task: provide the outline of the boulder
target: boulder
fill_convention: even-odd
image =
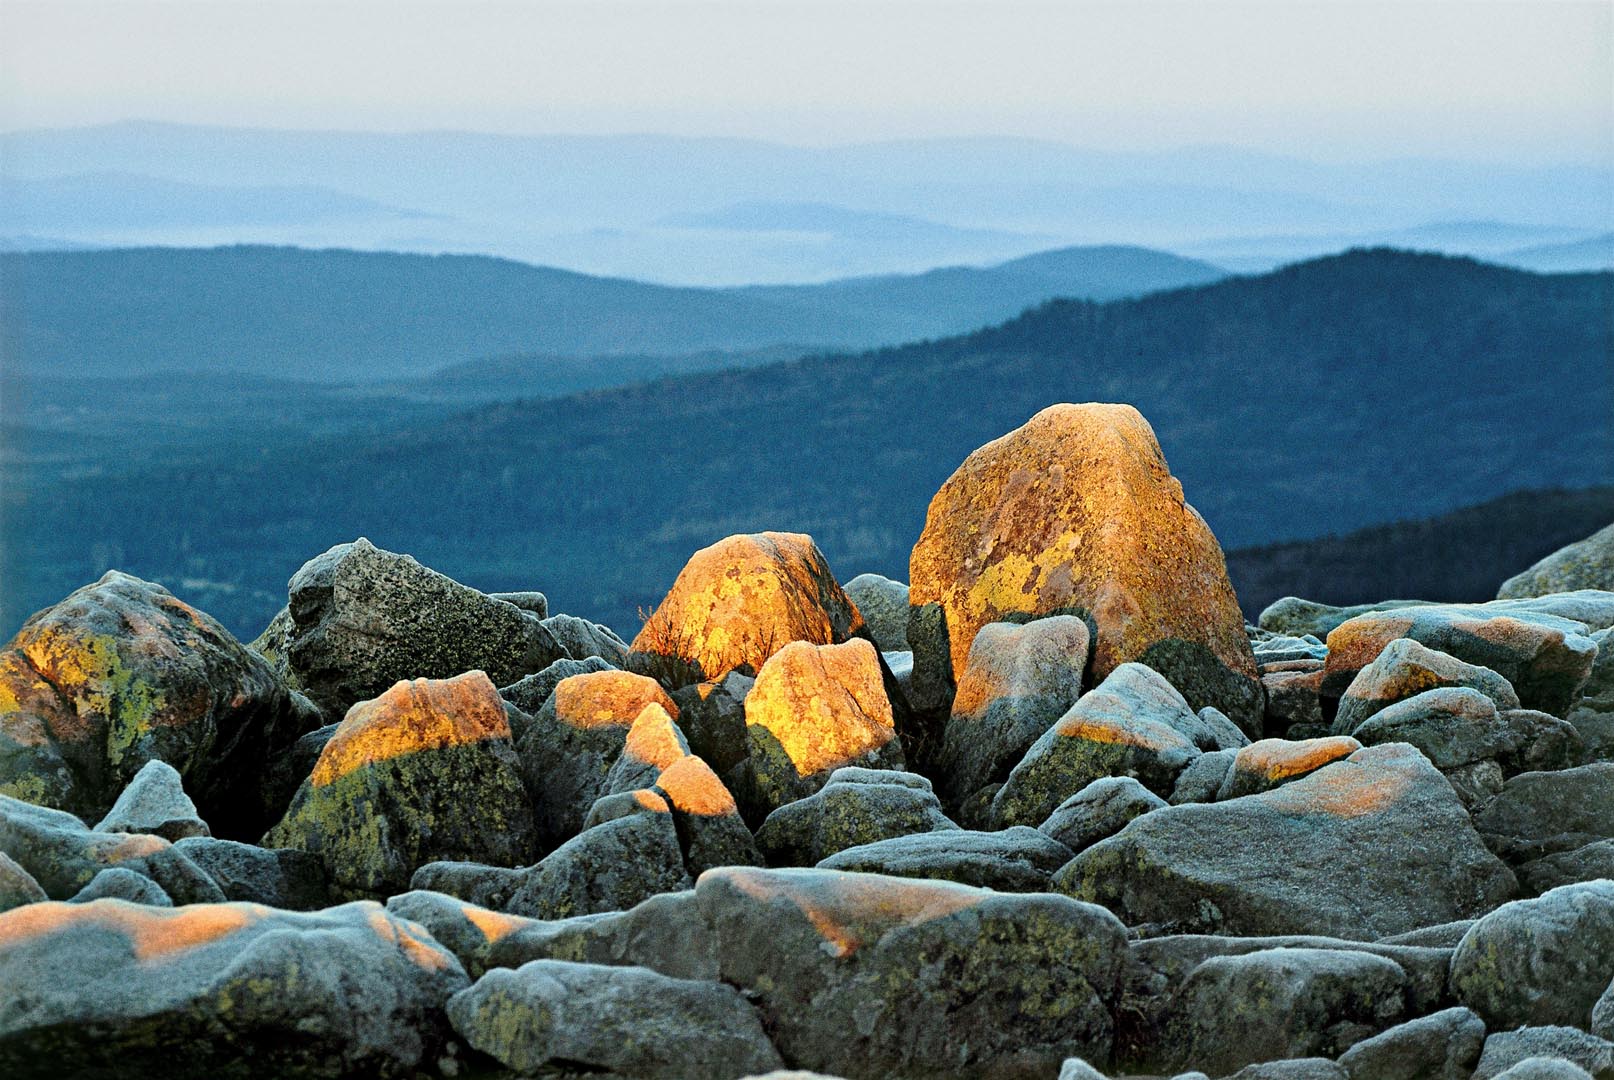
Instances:
[[[1452,960],[1451,985],[1456,999],[1479,1014],[1493,1030],[1526,1025],[1567,1025],[1589,1029],[1593,1006],[1614,978],[1614,881],[1602,880],[1559,887],[1537,898],[1509,903],[1478,920],[1459,944]]]
[[[318,910],[329,905],[330,897],[324,868],[318,858],[308,852],[284,848],[266,848],[212,837],[192,837],[179,840],[173,849],[188,858],[218,884],[226,900],[251,902],[289,910]]]
[[[1262,709],[1257,671],[1220,547],[1201,517],[1185,500],[1147,421],[1127,404],[1061,404],[1044,409],[1020,428],[972,452],[931,500],[924,529],[910,559],[910,642],[914,651],[916,708],[943,705],[965,667],[969,649],[981,626],[1017,615],[1080,614],[1093,625],[1092,678],[1100,681],[1122,664],[1134,660],[1161,671],[1196,708],[1214,704],[1250,734],[1259,733]]]
[[[1348,1075],[1342,1066],[1326,1058],[1303,1058],[1260,1063],[1249,1065],[1228,1076],[1225,1080],[1348,1080]]]
[[[0,849],[0,913],[28,904],[46,901],[48,897],[37,881],[4,851]]]
[[[1499,599],[1530,597],[1581,589],[1614,590],[1614,523],[1592,535],[1549,554],[1527,569],[1504,582],[1496,593]]]
[[[1299,636],[1279,633],[1264,638],[1252,639],[1252,649],[1258,666],[1263,672],[1273,665],[1298,661],[1320,662],[1326,659],[1327,651],[1326,643],[1314,634],[1306,633]]]
[[[1170,806],[1136,819],[1117,834],[1085,850],[1055,876],[1055,887],[1077,898],[1105,904],[1132,926],[1229,934],[1301,933],[1324,926],[1339,937],[1371,939],[1483,913],[1515,895],[1517,885],[1509,870],[1484,848],[1450,785],[1417,750],[1400,744],[1366,748],[1275,790],[1226,802]]]
[[[0,850],[32,877],[50,899],[65,900],[77,894],[104,869],[121,866],[156,881],[178,904],[221,901],[225,898],[211,878],[168,840],[154,835],[93,832],[72,815],[0,795]]]
[[[1337,1059],[1354,1080],[1469,1080],[1486,1041],[1485,1023],[1467,1008],[1455,1007],[1412,1020],[1355,1043]]]
[[[622,752],[633,723],[649,704],[658,705],[674,721],[680,716],[676,705],[656,680],[626,671],[609,670],[579,674],[562,679],[532,720],[517,747],[526,784],[532,796],[541,850],[548,850],[578,833],[592,804],[607,792],[609,772]]]
[[[574,675],[613,670],[612,666],[595,655],[581,660],[567,658],[557,659],[540,671],[527,675],[516,682],[498,689],[502,698],[530,716],[539,712],[549,700],[560,681]]]
[[[915,774],[850,768],[836,770],[821,790],[771,812],[756,833],[758,848],[771,866],[811,866],[839,851],[897,837],[940,830],[957,831],[959,827],[945,815],[927,780]]]
[[[689,873],[693,878],[713,867],[728,865],[761,865],[762,859],[751,832],[745,823],[733,795],[703,759],[688,754],[660,773],[653,789],[669,806]]]
[[[1559,1057],[1536,1056],[1524,1059],[1498,1075],[1497,1080],[1593,1080],[1592,1075],[1576,1064]]]
[[[1454,949],[1464,935],[1477,919],[1464,919],[1423,927],[1400,934],[1390,935],[1379,939],[1380,944],[1397,944]]]
[[[607,772],[603,791],[609,794],[650,787],[655,784],[664,771],[678,761],[690,755],[689,746],[682,733],[665,708],[652,701],[643,708],[630,727],[624,741],[622,750]]]
[[[907,625],[909,614],[909,587],[904,583],[870,573],[856,576],[844,585],[844,591],[863,617],[873,642],[882,653],[910,651],[907,636]]]
[[[608,627],[568,614],[558,614],[542,619],[542,625],[571,659],[579,661],[596,658],[615,668],[623,667],[627,662],[629,647],[617,634]]]
[[[1538,710],[1515,709],[1503,711],[1501,718],[1508,729],[1514,745],[1500,758],[1508,775],[1520,772],[1559,771],[1576,767],[1586,762],[1585,743],[1576,728],[1567,721]]]
[[[1473,606],[1484,612],[1525,616],[1552,616],[1585,624],[1588,629],[1593,631],[1614,626],[1614,590],[1585,588],[1571,591],[1556,592],[1534,597],[1497,599]]]
[[[1344,759],[1363,747],[1355,738],[1335,736],[1293,742],[1281,739],[1266,739],[1238,750],[1216,796],[1217,801],[1226,800],[1268,791],[1305,776],[1333,762]]]
[[[355,903],[315,913],[284,912],[249,904],[206,904],[168,909],[101,900],[87,904],[38,903],[0,915],[0,985],[8,988],[0,1007],[0,1073],[21,1080],[77,1076],[156,1076],[202,1080],[240,1072],[249,1061],[254,1075],[325,1077],[354,1075],[409,1076],[434,1062],[447,1034],[441,1007],[469,982],[457,961],[415,925],[395,918],[373,903]]]
[[[1614,630],[1605,629],[1592,634],[1591,639],[1599,648],[1592,670],[1566,717],[1583,739],[1589,760],[1614,760]]]
[[[671,589],[632,642],[636,668],[646,662],[676,685],[717,679],[732,669],[755,676],[769,658],[793,641],[819,645],[839,644],[868,633],[856,605],[844,593],[812,538],[803,534],[766,532],[731,536],[694,554],[679,574]]]
[[[1473,1076],[1474,1080],[1493,1080],[1525,1060],[1547,1058],[1570,1062],[1584,1070],[1596,1080],[1614,1080],[1614,1044],[1573,1027],[1557,1026],[1537,1026],[1494,1032],[1488,1037]]]
[[[1200,729],[1200,720],[1181,695],[1160,674],[1140,664],[1123,664],[1083,697],[1034,743],[1020,762],[1016,764],[993,800],[991,816],[997,828],[1017,824],[1036,826],[1046,819],[1065,799],[1105,776],[1132,776],[1156,794],[1170,793],[1179,774],[1201,753],[1191,735]]]
[[[1599,840],[1614,838],[1614,762],[1598,762],[1569,770],[1524,773],[1507,780],[1501,791],[1475,814],[1474,824],[1491,848],[1512,862],[1523,862],[1574,849]]]
[[[1335,1057],[1361,1039],[1389,1027],[1404,1017],[1406,974],[1390,959],[1361,952],[1298,948],[1276,948],[1239,955],[1215,956],[1198,965],[1175,993],[1165,1025],[1165,1061],[1169,1067],[1194,1067],[1221,1076],[1251,1063],[1315,1056]]]
[[[507,685],[567,654],[531,613],[463,585],[405,555],[382,550],[362,538],[334,547],[305,564],[289,581],[289,609],[293,626],[286,643],[286,660],[304,692],[332,719],[343,716],[351,704],[376,698],[402,679],[448,679],[472,670],[483,670],[495,685]]]
[[[1592,1016],[1591,1033],[1614,1042],[1614,980],[1611,980],[1610,985],[1593,1007]]]
[[[449,1001],[448,1016],[461,1038],[517,1075],[535,1075],[557,1067],[677,1080],[709,1080],[767,1071],[783,1064],[750,1004],[733,988],[715,982],[675,979],[643,968],[607,966],[538,959],[515,970],[495,969]]]
[[[537,591],[515,591],[511,592],[494,592],[486,594],[492,598],[506,602],[535,615],[541,620],[547,618],[549,614],[548,600],[545,593]]]
[[[487,949],[484,967],[519,967],[536,959],[555,959],[576,962],[644,967],[672,977],[715,981],[720,977],[714,937],[697,907],[693,889],[655,895],[625,911],[607,912],[552,921],[526,920],[514,930],[498,935]]]
[[[1375,658],[1354,675],[1338,704],[1332,730],[1333,734],[1350,735],[1380,711],[1434,689],[1466,687],[1485,695],[1499,710],[1519,708],[1519,701],[1510,684],[1493,670],[1461,661],[1406,637],[1389,642]]]
[[[412,874],[409,890],[438,892],[480,907],[501,911],[526,880],[525,869],[487,866],[475,863],[446,861],[427,864]]]
[[[205,819],[226,836],[256,836],[282,809],[259,796],[267,766],[318,719],[302,709],[282,679],[258,653],[242,645],[216,621],[151,583],[114,571],[30,618],[0,653],[0,793],[99,820],[147,762],[159,759],[177,769]]]
[[[1397,640],[1408,639],[1473,666],[1486,668],[1507,680],[1517,695],[1517,703],[1502,706],[1536,708],[1562,718],[1590,672],[1597,646],[1586,637],[1587,625],[1551,615],[1522,611],[1502,615],[1484,608],[1446,605],[1362,614],[1340,625],[1328,635],[1328,655],[1322,687],[1324,701],[1342,696],[1389,702],[1380,694],[1361,695],[1350,691],[1354,679]],[[1442,684],[1428,683],[1416,687],[1415,693]],[[1442,685],[1473,685],[1447,682]]]
[[[1325,661],[1317,660],[1284,662],[1262,670],[1261,681],[1265,697],[1264,731],[1284,732],[1297,725],[1321,725],[1325,723],[1320,694]]]
[[[1594,842],[1571,850],[1550,855],[1525,863],[1515,870],[1521,881],[1530,892],[1538,894],[1547,892],[1562,885],[1604,879],[1614,880],[1614,838]]]
[[[781,1054],[795,1066],[848,1077],[918,1076],[991,1078],[1052,1073],[1067,1056],[1107,1060],[1114,1032],[1111,1010],[1126,956],[1125,930],[1112,914],[1051,894],[1002,894],[955,884],[813,869],[785,870],[726,868],[707,872],[696,885],[697,902],[714,934],[723,981],[753,996]]]
[[[1132,777],[1105,777],[1093,781],[1077,793],[1067,799],[1038,827],[1039,831],[1074,852],[1078,852],[1114,834],[1135,818],[1167,805],[1166,801],[1148,790]]]
[[[900,769],[905,765],[891,706],[883,684],[878,654],[869,642],[856,640],[839,645],[813,645],[803,641],[786,645],[767,659],[744,703],[754,780],[748,801],[762,815],[821,789],[833,771],[847,765]]]
[[[373,700],[353,705],[283,818],[264,838],[264,846],[297,849],[317,856],[327,871],[333,895],[342,898],[382,898],[405,889],[415,868],[436,860],[462,860],[514,866],[529,861],[534,848],[534,822],[514,751],[504,706],[487,674],[475,670],[452,679],[403,681]]]
[[[198,815],[195,805],[184,790],[182,779],[177,771],[165,762],[153,759],[142,767],[94,829],[104,832],[150,833],[175,841],[190,837],[211,836],[207,825]]]
[[[1052,875],[1072,857],[1071,849],[1030,827],[1018,826],[995,832],[951,830],[904,835],[839,850],[818,863],[819,868],[882,874],[897,877],[942,880],[1005,892],[1047,892]]]
[[[1237,754],[1233,749],[1204,753],[1190,763],[1178,777],[1168,801],[1172,805],[1213,802],[1230,772]]]
[[[1414,745],[1442,771],[1506,755],[1517,746],[1511,730],[1502,717],[1493,698],[1467,686],[1448,686],[1421,692],[1384,708],[1353,728],[1353,737],[1364,745],[1398,742]]]
[[[674,691],[672,696],[679,710],[678,721],[688,740],[693,753],[704,759],[732,790],[742,786],[749,775],[749,739],[746,729],[744,702],[754,684],[753,678],[731,671],[718,680],[693,684]]]
[[[132,903],[161,907],[173,907],[173,901],[163,889],[148,877],[125,867],[113,867],[99,872],[92,881],[71,898],[68,902],[77,904],[88,903],[98,899],[116,899]]]
[[[1020,624],[992,622],[980,628],[969,650],[945,729],[938,767],[946,789],[955,802],[962,802],[988,784],[1002,782],[1035,742],[1079,699],[1089,648],[1089,631],[1083,620],[1063,614]]]
[[[1354,617],[1372,612],[1390,611],[1413,607],[1432,606],[1434,602],[1418,600],[1389,600],[1376,603],[1342,606],[1327,605],[1290,596],[1274,602],[1261,612],[1258,618],[1259,628],[1276,633],[1301,637],[1308,635],[1325,639],[1333,629]]]
[[[554,925],[536,920],[484,908],[447,895],[427,890],[412,890],[389,898],[384,907],[395,917],[418,924],[428,932],[433,940],[454,954],[471,978],[478,978],[493,965],[489,963],[489,955],[496,945],[510,935],[528,927]]]

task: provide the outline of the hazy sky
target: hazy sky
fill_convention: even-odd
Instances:
[[[0,128],[73,125],[136,117],[263,126],[403,129],[441,127],[512,131],[645,131],[745,135],[812,143],[937,134],[1024,134],[1104,147],[1157,147],[1213,141],[1330,157],[1426,155],[1542,160],[1608,160],[1614,146],[1614,3],[1449,1],[1382,3],[1071,2],[886,0],[805,3],[794,0],[598,0],[512,3],[213,0],[0,0]]]

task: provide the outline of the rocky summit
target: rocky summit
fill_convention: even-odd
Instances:
[[[250,646],[158,584],[113,571],[32,617],[0,652],[0,1077],[45,1078],[913,1078],[1276,1077],[1380,1080],[1614,1076],[1614,587],[1607,529],[1498,583],[1500,599],[1462,604],[1359,598],[1342,607],[1289,596],[1245,626],[1216,539],[1187,500],[1144,417],[1126,405],[1055,405],[968,456],[933,498],[904,583],[869,573],[841,580],[812,537],[783,531],[728,536],[695,553],[632,636],[550,607],[541,572],[520,592],[488,595],[361,538],[319,554],[290,578],[285,608]]]

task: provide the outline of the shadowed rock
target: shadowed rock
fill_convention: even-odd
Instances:
[[[1614,762],[1600,762],[1564,771],[1524,773],[1507,780],[1501,791],[1474,816],[1474,824],[1491,848],[1511,861],[1522,862],[1578,848],[1598,840],[1614,838]]]
[[[909,587],[904,583],[870,573],[865,573],[851,579],[844,587],[846,594],[855,604],[865,621],[876,647],[882,652],[899,652],[910,651],[906,633],[909,611]]]
[[[927,780],[914,774],[850,768],[835,771],[821,791],[778,808],[769,814],[756,834],[757,844],[771,866],[811,866],[842,850],[902,836],[940,830],[957,831],[959,827],[945,815]]]
[[[499,689],[500,696],[530,716],[539,712],[548,701],[559,683],[570,676],[595,672],[612,670],[612,666],[595,655],[581,660],[566,658],[556,660],[541,670]]]
[[[1114,834],[1135,818],[1167,805],[1166,801],[1148,790],[1131,777],[1105,777],[1094,781],[1066,800],[1038,827],[1039,831],[1074,852],[1078,852]]]
[[[194,804],[185,792],[179,773],[165,762],[154,760],[143,766],[95,829],[105,832],[151,833],[176,842],[187,837],[210,836],[210,829],[200,818]]]
[[[114,867],[102,871],[87,885],[67,902],[79,904],[88,903],[98,899],[115,899],[137,904],[159,907],[173,907],[173,901],[163,889],[148,877],[125,867]]]
[[[693,889],[655,895],[625,911],[607,912],[552,921],[521,920],[522,925],[492,941],[486,953],[486,967],[518,967],[535,959],[556,959],[577,962],[645,967],[676,978],[718,980],[719,972],[715,941],[697,906]]]
[[[1409,1021],[1354,1044],[1338,1058],[1353,1080],[1469,1080],[1485,1043],[1486,1031],[1484,1022],[1468,1008],[1454,1007]]]
[[[1614,590],[1614,523],[1592,535],[1558,550],[1503,583],[1497,593],[1499,599],[1531,597],[1583,589]]]
[[[1576,1028],[1564,1026],[1537,1026],[1495,1032],[1488,1037],[1473,1076],[1473,1080],[1492,1080],[1527,1060],[1553,1059],[1573,1063],[1597,1080],[1614,1080],[1614,1044]]]
[[[1070,848],[1025,825],[994,832],[969,831],[953,829],[901,836],[843,849],[817,863],[820,868],[883,874],[891,876],[949,881],[1004,892],[1047,892],[1052,875],[1072,857]]]
[[[4,852],[0,850],[0,913],[27,904],[46,901],[48,897],[33,876]]]
[[[265,848],[238,842],[208,837],[193,837],[179,840],[173,847],[192,861],[217,883],[226,900],[251,902],[289,910],[315,910],[329,906],[330,900],[325,871],[318,858],[304,851],[281,848]]]
[[[1512,686],[1501,676],[1488,668],[1468,663],[1407,638],[1400,638],[1390,642],[1352,678],[1341,699],[1331,731],[1337,735],[1353,735],[1356,729],[1383,710],[1433,689],[1465,687],[1482,693],[1500,709],[1519,708],[1519,700]]]

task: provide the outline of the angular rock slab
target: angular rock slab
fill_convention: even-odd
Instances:
[[[1220,547],[1171,474],[1151,427],[1131,405],[1061,404],[1044,409],[1020,428],[972,452],[933,498],[910,562],[910,639],[915,656],[916,708],[944,701],[966,666],[968,650],[982,626],[1017,615],[1082,614],[1095,626],[1091,676],[1100,681],[1123,662],[1139,661],[1161,671],[1196,708],[1213,704],[1252,735],[1260,731],[1262,707],[1257,670]]]
[[[882,770],[848,768],[836,770],[821,791],[785,805],[770,813],[756,834],[757,845],[771,866],[811,866],[842,850],[902,836],[942,830],[958,831],[958,826],[945,815],[927,780],[916,774]]]
[[[1002,1077],[1050,1074],[1069,1055],[1106,1061],[1115,1031],[1111,1011],[1126,953],[1125,930],[1107,911],[1050,894],[1001,894],[954,884],[829,871],[724,868],[703,875],[696,887],[697,902],[714,934],[724,981],[753,995],[780,1052],[796,1066],[847,1077]]]
[[[0,1073],[16,1080],[82,1075],[145,1075],[205,1080],[239,1073],[248,1061],[257,1075],[324,1077],[363,1075],[408,1077],[433,1058],[447,1035],[442,1004],[469,983],[457,960],[415,925],[393,917],[374,903],[355,903],[317,913],[287,913],[249,904],[208,904],[166,910],[102,899],[86,905],[39,903],[0,915],[0,1052]]]
[[[1486,913],[1517,893],[1512,873],[1484,847],[1446,779],[1412,747],[1394,744],[1367,748],[1275,790],[1226,802],[1169,806],[1136,819],[1116,835],[1085,850],[1055,876],[1055,887],[1077,898],[1104,904],[1130,924],[1182,932],[1262,935],[1310,932],[1324,926],[1334,936],[1370,940]]]
[[[182,780],[176,769],[159,759],[146,762],[95,829],[104,832],[151,833],[175,841],[190,837],[211,836],[209,827],[200,818],[194,804],[184,790]]]
[[[266,767],[318,719],[307,713],[262,656],[239,643],[221,624],[156,585],[112,570],[98,581],[31,617],[0,652],[0,792],[95,820],[102,817],[147,761],[162,760],[177,769],[204,816],[223,836],[256,836],[281,811],[258,797]]]
[[[905,835],[840,850],[816,864],[821,868],[883,874],[889,876],[947,881],[1003,892],[1047,892],[1052,875],[1072,857],[1071,849],[1026,825],[993,832],[954,830]]]
[[[909,611],[909,589],[907,584],[866,572],[853,578],[845,584],[844,591],[863,616],[876,646],[882,653],[910,651],[906,633]]]
[[[1498,710],[1519,708],[1519,700],[1512,686],[1500,675],[1486,667],[1470,664],[1408,638],[1398,638],[1388,643],[1373,660],[1356,673],[1340,698],[1331,730],[1335,735],[1353,735],[1355,730],[1382,711],[1436,689],[1467,688],[1480,692],[1492,701]]]
[[[1484,1022],[1468,1008],[1454,1007],[1409,1021],[1354,1044],[1338,1059],[1354,1080],[1470,1080],[1485,1043],[1486,1031]]]
[[[1474,816],[1474,825],[1492,849],[1511,861],[1530,860],[1575,849],[1603,839],[1614,838],[1614,762],[1599,762],[1563,771],[1522,773],[1507,780],[1501,791]]]

